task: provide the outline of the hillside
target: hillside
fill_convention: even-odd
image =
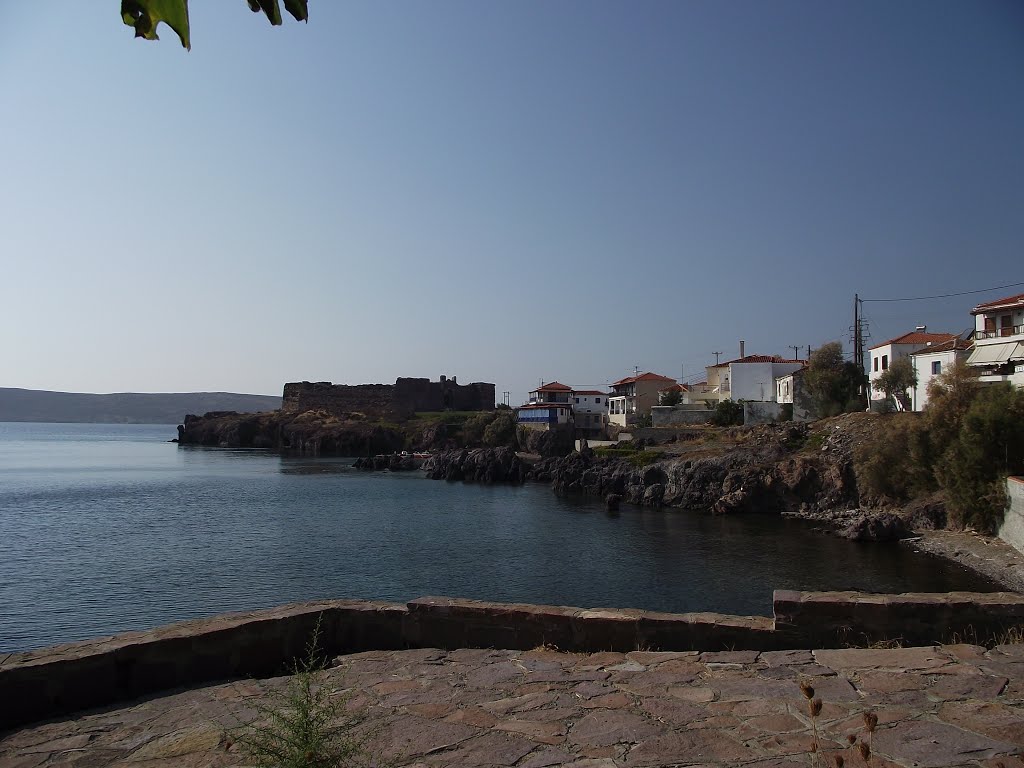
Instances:
[[[128,393],[94,394],[58,392],[12,388],[0,388],[0,422],[126,423],[180,424],[186,414],[200,414],[212,411],[260,412],[278,409],[281,405],[281,397],[275,396],[213,392],[177,393]]]

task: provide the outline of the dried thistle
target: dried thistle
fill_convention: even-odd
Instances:
[[[859,751],[862,758],[866,763],[870,758],[871,752],[870,747],[867,743],[862,741],[859,745]]]
[[[820,698],[816,698],[809,701],[809,711],[812,717],[816,717],[822,712],[823,703]]]
[[[845,761],[842,755],[836,754],[834,758],[836,768],[844,768]]]
[[[868,711],[863,714],[863,718],[867,732],[872,734],[875,730],[878,722],[878,718],[876,713],[872,711]]]
[[[848,734],[846,738],[849,745],[852,747],[856,740],[856,736],[853,734]]]
[[[799,685],[801,691],[805,698],[809,700],[813,698],[815,693],[814,689],[807,681],[802,681]]]

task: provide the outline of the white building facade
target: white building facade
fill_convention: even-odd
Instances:
[[[1008,382],[1018,387],[1024,387],[1024,293],[976,306],[971,313],[975,318],[974,347],[966,363],[979,372],[980,381],[984,383]]]
[[[877,381],[893,362],[908,356],[931,345],[951,342],[958,338],[956,334],[946,333],[928,333],[925,326],[920,326],[913,331],[874,346],[869,351],[869,369],[868,374],[871,400],[877,403],[885,400],[887,395],[878,387]]]
[[[911,391],[912,410],[921,411],[928,405],[928,386],[933,379],[947,372],[958,360],[966,361],[972,348],[971,341],[957,338],[952,341],[931,345],[909,355],[917,378],[917,383]]]

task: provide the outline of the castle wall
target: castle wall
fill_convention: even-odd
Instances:
[[[392,408],[394,391],[394,386],[386,384],[338,385],[327,382],[296,382],[285,384],[283,392],[282,410],[297,413],[310,410],[324,410],[337,415],[355,412],[382,412]]]
[[[432,412],[447,410],[472,411],[493,410],[495,401],[495,385],[490,383],[474,383],[459,386],[456,379],[443,377],[437,383],[425,378],[399,378],[394,385],[385,384],[337,385],[327,382],[296,382],[284,384],[282,411],[296,413],[311,410],[325,410],[337,416],[353,412],[374,413],[389,412],[393,413]]]

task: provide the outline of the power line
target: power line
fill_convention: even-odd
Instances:
[[[914,301],[938,299],[968,295],[981,293],[1008,288],[1022,286],[1024,282],[997,286],[992,288],[952,293],[940,295],[919,297],[895,298],[873,299],[868,298],[860,299],[861,302],[891,302]]]

